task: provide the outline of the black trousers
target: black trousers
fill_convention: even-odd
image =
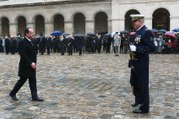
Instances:
[[[73,50],[71,45],[70,47],[69,45],[68,50],[68,54],[71,55],[72,55],[73,51],[71,50]]]
[[[79,55],[82,55],[82,49],[79,49]]]
[[[16,95],[16,94],[23,85],[27,80],[28,78],[29,80],[29,85],[31,92],[31,94],[32,98],[36,98],[37,96],[37,90],[36,81],[36,77],[28,77],[30,78],[26,77],[20,77],[20,78],[16,83],[14,87],[10,93],[12,95]]]

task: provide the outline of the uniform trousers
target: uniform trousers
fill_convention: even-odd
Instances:
[[[148,112],[149,110],[149,69],[145,67],[146,68],[136,68],[132,71],[133,79],[133,89],[134,87],[133,91],[134,89],[135,103],[137,104],[141,104],[140,110],[142,110],[144,112]]]

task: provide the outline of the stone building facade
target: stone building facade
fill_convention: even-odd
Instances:
[[[120,31],[125,29],[131,31],[133,30],[131,21],[130,14],[135,14],[139,13],[145,15],[145,23],[149,29],[155,28],[160,29],[172,30],[174,28],[179,28],[179,11],[178,13],[179,0],[124,0],[63,0],[0,0],[0,36],[9,35],[13,36],[19,33],[23,33],[23,30],[27,27],[32,27],[35,31],[36,34],[42,33],[49,36],[51,32],[55,30],[59,30],[67,33],[74,34],[79,32],[85,34],[89,32],[99,33],[100,32],[111,32]]]

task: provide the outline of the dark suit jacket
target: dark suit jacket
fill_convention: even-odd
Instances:
[[[33,46],[30,41],[27,41],[29,40],[25,38],[19,42],[19,52],[20,56],[19,69],[18,75],[21,77],[27,77],[27,78],[31,77],[35,77],[36,75],[36,70],[31,67],[32,62],[36,63],[37,59],[37,48],[35,47],[35,43]]]

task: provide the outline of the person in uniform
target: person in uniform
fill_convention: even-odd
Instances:
[[[16,101],[19,99],[16,96],[16,94],[23,85],[27,80],[28,78],[29,80],[29,84],[31,92],[32,100],[35,101],[42,101],[44,100],[39,97],[38,97],[37,93],[36,78],[36,70],[37,64],[36,66],[37,56],[37,48],[34,43],[33,45],[32,39],[33,37],[33,29],[29,28],[26,28],[24,32],[24,39],[19,42],[19,52],[20,56],[19,69],[18,75],[20,78],[16,83],[14,87],[9,94],[12,99]]]
[[[147,29],[147,28],[144,24],[144,16],[139,14],[134,14],[136,15],[131,15],[133,24],[136,31],[136,33],[132,39],[132,43],[130,44],[130,48],[131,54],[130,52],[131,59],[129,65],[131,68],[131,77],[130,82],[133,89],[133,93],[135,97],[135,103],[130,106],[134,107],[133,112],[134,113],[148,113],[149,111],[149,52],[155,51],[155,47],[153,39],[154,39],[154,37],[151,31]]]

